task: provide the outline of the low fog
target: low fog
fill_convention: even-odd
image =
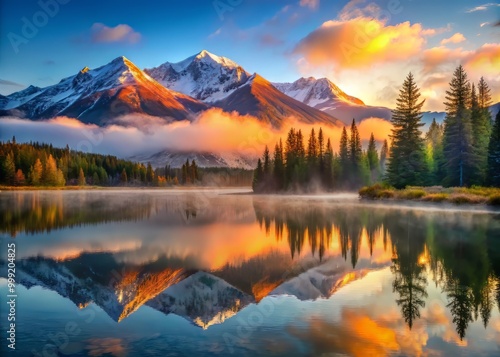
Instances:
[[[301,123],[290,117],[279,130],[263,123],[254,117],[224,112],[220,109],[211,109],[199,114],[193,121],[185,120],[168,123],[162,118],[134,114],[123,116],[114,120],[112,124],[105,127],[89,124],[85,124],[74,118],[58,117],[44,121],[34,121],[13,117],[0,118],[0,140],[5,141],[15,136],[18,142],[35,141],[52,144],[56,147],[64,147],[68,144],[71,149],[89,152],[114,155],[125,158],[140,154],[151,154],[163,150],[195,152],[211,152],[215,153],[234,152],[250,157],[257,157],[261,155],[265,145],[269,145],[271,152],[280,137],[285,141],[287,133],[291,127],[302,130],[306,141],[312,128],[318,129],[322,126],[326,139],[331,138],[333,148],[337,151],[341,132],[338,128],[318,124],[314,125]],[[366,143],[373,131],[376,140],[382,141],[388,137],[391,127],[391,123],[379,118],[369,118],[362,121],[358,126],[362,140]]]

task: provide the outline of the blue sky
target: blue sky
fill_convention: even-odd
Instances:
[[[358,17],[368,18],[374,5],[381,11],[396,8],[382,22],[382,30],[399,31],[404,36],[402,24],[409,21],[410,26],[420,24],[422,32],[434,30],[434,35],[424,34],[421,51],[442,48],[442,41],[458,33],[462,35],[446,43],[445,50],[455,54],[455,59],[472,61],[471,54],[485,44],[498,44],[500,27],[491,25],[500,19],[500,8],[498,4],[472,0],[436,1],[387,0],[381,1],[273,0],[232,0],[110,1],[26,0],[21,7],[17,1],[7,0],[0,3],[0,93],[5,95],[32,84],[42,87],[56,83],[62,78],[72,75],[85,66],[92,68],[105,64],[117,56],[124,55],[142,68],[156,66],[166,61],[179,61],[204,49],[229,58],[237,62],[250,72],[257,72],[272,81],[292,81],[304,75],[326,76],[342,87],[365,100],[384,102],[385,98],[367,92],[363,85],[373,87],[377,92],[390,94],[390,88],[402,81],[416,54],[397,59],[380,52],[374,64],[348,65],[335,59],[335,55],[329,60],[329,52],[321,54],[323,60],[318,61],[317,42],[310,43],[308,35],[315,34],[326,21],[337,21],[333,24],[338,27]],[[439,77],[439,71],[429,72],[426,64],[421,61],[409,69],[421,73],[422,81]],[[28,39],[22,26],[27,21],[40,25],[35,27],[36,33]],[[60,7],[50,17],[39,13],[43,9],[42,3]],[[493,62],[487,65],[500,67],[496,46],[488,49]],[[500,84],[500,77],[490,74],[493,89]],[[438,67],[441,71],[449,68],[441,62]],[[413,37],[417,29],[413,27],[409,31]],[[388,72],[387,65],[399,76]],[[363,53],[364,58],[370,58],[371,53]],[[339,40],[334,34],[332,41]]]

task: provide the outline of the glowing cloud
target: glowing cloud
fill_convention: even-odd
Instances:
[[[442,40],[441,43],[443,45],[450,43],[454,43],[454,44],[462,42],[466,40],[466,39],[463,34],[459,33],[455,33],[455,34],[448,38]]]

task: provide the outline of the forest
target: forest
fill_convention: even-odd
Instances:
[[[337,152],[333,151],[330,139],[326,139],[321,128],[316,132],[314,128],[310,131],[306,145],[304,135],[300,130],[290,129],[284,143],[282,139],[276,144],[272,155],[267,146],[255,169],[252,185],[255,193],[290,191],[356,190],[363,186],[379,183],[398,189],[417,186],[469,187],[474,186],[500,187],[500,112],[493,121],[489,109],[491,103],[491,91],[483,77],[476,85],[470,82],[463,67],[459,65],[454,72],[445,97],[446,116],[443,125],[434,120],[425,134],[420,129],[425,125],[422,121],[422,110],[425,100],[420,100],[421,94],[413,76],[410,72],[401,86],[391,120],[393,127],[391,135],[384,141],[379,151],[372,132],[367,148],[363,150],[359,132],[354,118],[349,129],[343,128]]]
[[[27,186],[38,187],[91,186],[142,186],[161,187],[179,185],[225,185],[229,186],[251,184],[251,171],[239,169],[218,169],[200,168],[194,160],[185,162],[181,168],[173,168],[168,165],[164,167],[154,169],[150,163],[146,164],[120,159],[114,156],[80,152],[72,150],[67,146],[63,148],[55,148],[51,145],[39,143],[17,143],[15,137],[5,142],[0,142],[0,185],[19,187]]]

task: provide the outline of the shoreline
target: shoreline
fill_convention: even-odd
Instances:
[[[500,207],[500,188],[484,187],[472,187],[468,188],[462,187],[456,187],[444,188],[439,186],[423,187],[408,187],[404,189],[397,189],[379,184],[374,184],[376,185],[363,187],[359,191],[360,200],[380,202],[413,202],[421,204],[447,204],[451,206],[469,206]]]

